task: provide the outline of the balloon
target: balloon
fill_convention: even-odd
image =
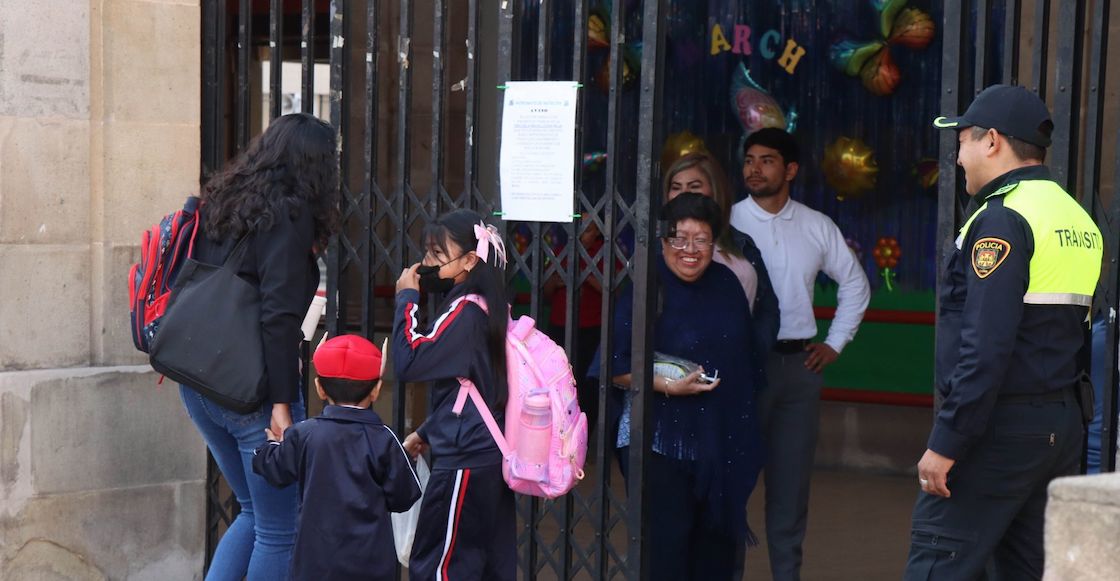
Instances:
[[[686,130],[672,134],[667,138],[663,147],[660,160],[662,171],[667,171],[670,165],[685,155],[692,153],[709,153],[704,141],[699,137]]]
[[[861,70],[870,58],[886,47],[886,43],[879,41],[875,41],[864,43],[857,43],[849,40],[845,40],[833,45],[830,50],[830,60],[835,67],[847,75],[853,77],[859,75]]]
[[[889,43],[904,46],[911,49],[918,50],[926,48],[932,41],[935,33],[936,27],[930,15],[916,8],[906,8],[898,16],[894,22],[888,38]]]
[[[751,78],[745,64],[741,63],[733,75],[731,93],[733,108],[744,132],[744,138],[754,132],[765,127],[779,128],[791,132],[795,129],[796,113],[791,110],[790,115],[786,115],[772,95]]]
[[[632,84],[636,79],[640,70],[641,59],[642,43],[638,42],[625,46],[622,52],[623,69],[622,80],[622,84],[624,88]],[[603,63],[599,70],[594,77],[596,84],[604,93],[609,93],[611,73],[610,68],[610,60],[606,59]]]
[[[585,170],[592,171],[596,171],[602,167],[608,156],[606,152],[600,151],[596,151],[584,154],[582,163]]]
[[[591,14],[588,19],[588,32],[589,46],[592,48],[608,48],[610,32],[609,29],[609,21],[603,13],[596,11]]]
[[[936,158],[924,157],[916,162],[912,171],[911,175],[916,178],[919,185],[924,189],[929,189],[933,187],[937,184],[939,177],[939,162]]]
[[[892,31],[892,27],[897,15],[903,8],[908,0],[871,0],[872,7],[879,13],[881,36],[888,37]]]
[[[832,45],[829,55],[830,62],[847,76],[859,76],[865,89],[878,96],[886,96],[893,93],[901,80],[901,73],[890,52],[890,45],[897,45],[917,50],[925,49],[932,41],[935,33],[935,25],[929,14],[918,9],[905,7],[906,0],[871,0],[872,7],[878,12],[881,38],[876,40],[861,43],[850,40],[843,40]]]
[[[901,73],[894,61],[889,50],[881,50],[869,59],[860,72],[860,76],[865,88],[873,94],[879,96],[886,96],[892,94],[897,87],[901,79]]]
[[[841,137],[825,148],[821,168],[827,182],[837,193],[837,199],[842,200],[848,197],[855,197],[875,188],[878,168],[873,152],[869,146],[861,140],[845,137]]]

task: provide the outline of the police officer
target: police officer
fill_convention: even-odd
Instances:
[[[934,126],[958,131],[958,157],[975,210],[960,232],[940,288],[940,326],[936,346],[937,388],[944,399],[918,466],[920,493],[913,511],[911,545],[905,579],[972,580],[988,573],[999,579],[1040,579],[1043,572],[1043,523],[1048,484],[1053,478],[1078,472],[1083,436],[1083,420],[1077,390],[1082,366],[1078,356],[1087,331],[1088,315],[1102,260],[1102,235],[1089,215],[1053,179],[1043,163],[1053,124],[1041,98],[1021,87],[994,85],[980,93],[962,117],[937,117]]]

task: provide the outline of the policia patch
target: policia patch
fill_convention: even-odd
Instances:
[[[974,245],[972,251],[972,267],[979,278],[984,279],[994,272],[1004,261],[1011,251],[1011,244],[1002,239],[991,237],[986,237],[978,240]]]

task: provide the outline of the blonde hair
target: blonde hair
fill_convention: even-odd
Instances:
[[[699,169],[706,177],[711,188],[712,198],[720,208],[721,232],[718,242],[719,249],[725,253],[737,257],[743,257],[742,251],[734,241],[731,232],[730,219],[732,200],[726,175],[718,161],[709,154],[695,152],[683,156],[670,165],[664,175],[663,184],[663,201],[667,201],[673,178],[681,172],[693,168]]]

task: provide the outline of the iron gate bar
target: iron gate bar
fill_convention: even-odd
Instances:
[[[956,162],[958,145],[958,133],[950,131],[938,131],[939,147],[939,167],[936,241],[934,246],[937,250],[935,258],[938,277],[937,288],[940,288],[940,277],[952,252],[956,226],[961,220],[961,211],[958,198],[959,169]],[[962,111],[962,94],[960,88],[966,86],[964,78],[965,71],[963,66],[965,59],[962,50],[962,40],[967,37],[968,28],[964,16],[967,7],[967,0],[945,0],[943,18],[943,53],[942,57],[940,115],[959,115]],[[941,400],[940,391],[934,388],[934,414],[939,409]],[[935,301],[935,313],[940,319],[940,301]],[[942,331],[939,325],[935,325],[935,341]],[[935,373],[935,386],[940,379]]]
[[[361,277],[360,294],[362,305],[361,327],[363,335],[373,340],[376,327],[375,316],[374,291],[378,270],[377,266],[378,234],[375,229],[374,216],[380,192],[377,186],[378,169],[377,150],[377,140],[379,124],[378,111],[378,61],[379,53],[378,14],[377,0],[370,0],[366,5],[366,26],[364,59],[365,65],[364,94],[365,98],[364,121],[364,132],[362,143],[363,180],[361,197],[358,207],[363,227],[361,234],[363,249],[361,258],[365,275]],[[390,422],[399,435],[402,431],[403,423]]]
[[[433,0],[433,13],[432,89],[431,168],[432,180],[429,190],[427,211],[430,221],[441,213],[441,207],[454,206],[447,197],[444,184],[445,180],[444,145],[446,137],[446,131],[444,117],[447,91],[446,86],[447,32],[448,0]]]
[[[250,93],[250,52],[252,45],[252,11],[249,0],[240,0],[238,16],[237,67],[237,92],[235,100],[236,133],[235,138],[236,147],[240,151],[246,148],[250,139],[249,120],[251,108]]]
[[[1087,106],[1085,124],[1085,146],[1083,158],[1083,177],[1085,184],[1082,206],[1097,220],[1106,239],[1115,239],[1116,235],[1109,236],[1108,212],[1101,198],[1101,179],[1103,132],[1103,121],[1105,110],[1105,90],[1107,79],[1108,36],[1106,30],[1110,15],[1110,0],[1096,0],[1093,5],[1090,37]],[[1115,437],[1110,436],[1114,431],[1115,410],[1112,405],[1114,398],[1112,389],[1102,389],[1101,461],[1102,470],[1115,471]],[[1109,252],[1111,261],[1104,265],[1094,307],[1096,311],[1105,313],[1105,323],[1110,329],[1106,334],[1106,345],[1115,345],[1115,331],[1109,323],[1107,314],[1111,305],[1117,305],[1116,298],[1109,288],[1109,282],[1116,256],[1114,252]],[[1116,369],[1115,349],[1106,349],[1103,361],[1098,363],[1108,369]],[[1109,378],[1106,382],[1115,384],[1115,378]],[[1117,198],[1114,187],[1113,200]]]
[[[1100,199],[1101,165],[1103,132],[1105,107],[1105,90],[1107,79],[1107,66],[1108,36],[1105,30],[1109,20],[1109,0],[1095,0],[1093,7],[1093,12],[1090,20],[1091,26],[1090,38],[1087,105],[1085,121],[1085,148],[1083,157],[1083,176],[1085,183],[1084,193],[1081,201],[1084,208],[1090,215],[1096,217],[1103,206]],[[1103,276],[1099,288],[1107,287]]]
[[[1117,467],[1117,422],[1120,409],[1120,398],[1117,393],[1120,388],[1120,369],[1117,364],[1118,349],[1120,349],[1120,333],[1118,329],[1116,309],[1120,298],[1120,188],[1116,187],[1116,176],[1120,176],[1120,131],[1116,137],[1114,169],[1114,184],[1111,202],[1111,209],[1107,214],[1102,211],[1098,222],[1108,244],[1107,253],[1109,260],[1106,265],[1107,279],[1107,288],[1104,294],[1105,302],[1104,310],[1106,326],[1106,337],[1103,363],[1107,372],[1107,379],[1103,390],[1102,407],[1101,447],[1101,463],[1102,471],[1115,472]]]
[[[201,10],[203,19],[202,28],[202,50],[201,125],[201,172],[200,181],[203,181],[214,172],[220,162],[218,135],[220,124],[220,107],[219,102],[221,80],[223,76],[219,71],[221,47],[224,43],[220,41],[218,29],[219,11],[216,0],[203,0]]]
[[[464,171],[463,186],[464,190],[460,195],[459,206],[472,209],[477,207],[475,200],[478,193],[478,176],[477,172],[478,156],[475,144],[475,125],[479,110],[478,96],[479,60],[477,54],[479,50],[479,0],[468,0],[468,16],[466,45],[467,67],[464,86],[466,104],[465,117]]]
[[[639,118],[647,121],[638,125],[636,193],[634,206],[635,251],[634,319],[632,329],[632,383],[639,386],[639,396],[635,397],[631,422],[631,474],[640,476],[637,480],[631,479],[629,503],[639,508],[639,516],[630,532],[628,559],[638,558],[638,565],[629,569],[639,577],[648,576],[650,554],[646,541],[649,531],[649,519],[643,518],[651,507],[645,488],[650,476],[647,461],[652,444],[653,352],[653,328],[657,314],[658,290],[654,283],[657,237],[657,208],[661,205],[657,181],[659,169],[655,153],[661,140],[661,124],[649,121],[661,119],[663,48],[665,0],[644,0],[643,20]]]
[[[1050,0],[1036,0],[1035,4],[1034,19],[1035,26],[1033,39],[1032,90],[1045,99],[1047,91],[1047,81],[1050,17]]]
[[[345,158],[342,154],[343,149],[344,125],[342,117],[342,90],[344,79],[343,61],[344,57],[342,42],[344,33],[343,24],[343,0],[331,0],[329,7],[329,43],[330,97],[329,95],[331,125],[335,128],[335,133],[339,174],[338,185],[340,193],[345,191],[346,175],[345,168]],[[331,336],[337,336],[344,327],[345,310],[340,295],[340,272],[343,266],[341,253],[343,244],[340,239],[346,236],[341,232],[330,238],[326,259],[327,265],[327,302],[326,323],[327,333]]]
[[[1007,84],[1018,85],[1018,68],[1020,49],[1019,45],[1021,36],[1020,32],[1021,4],[1020,0],[1005,0],[1005,14],[1004,14],[1002,79]]]
[[[1079,145],[1079,126],[1081,122],[1080,110],[1082,91],[1081,79],[1084,20],[1084,1],[1066,1],[1059,3],[1057,45],[1055,64],[1055,89],[1053,99],[1054,130],[1049,164],[1053,170],[1055,180],[1077,199],[1078,193],[1076,162]]]
[[[567,241],[563,253],[566,264],[562,259],[559,264],[567,267],[560,270],[561,278],[566,282],[565,291],[566,307],[564,315],[565,327],[564,345],[567,353],[577,354],[582,353],[579,334],[579,319],[577,307],[580,303],[582,280],[579,253],[584,249],[579,236],[581,228],[586,229],[585,221],[574,218],[564,226]],[[571,81],[582,84],[587,41],[586,0],[573,1],[573,47]],[[579,89],[576,93],[576,128],[574,138],[575,161],[573,169],[573,194],[576,202],[573,206],[576,212],[582,214],[584,210],[579,202],[584,198],[582,181],[583,117],[585,110],[585,90]],[[564,559],[563,579],[571,579],[573,575],[573,548],[577,519],[575,511],[575,499],[579,498],[590,520],[590,507],[583,502],[582,495],[572,494],[563,497],[564,522],[568,524],[565,531],[562,527]],[[591,572],[584,548],[580,547],[580,567]],[[586,264],[590,267],[595,260],[587,260]],[[586,373],[585,369],[577,369],[581,373]],[[603,470],[603,464],[598,464],[599,469]],[[576,377],[577,383],[583,379]],[[590,500],[594,506],[594,496]]]
[[[974,26],[974,40],[973,63],[974,67],[973,78],[974,94],[978,94],[987,85],[988,73],[988,53],[989,23],[991,19],[991,7],[990,0],[976,0],[976,20]]]
[[[314,88],[315,67],[314,56],[314,39],[315,13],[313,0],[302,0],[301,15],[301,111],[313,114],[315,97]]]
[[[639,529],[632,528],[632,518],[640,518],[640,507],[633,507],[623,502],[615,502],[611,486],[610,455],[606,436],[611,433],[606,427],[605,419],[610,399],[606,392],[613,389],[613,356],[614,318],[611,314],[614,293],[620,281],[628,275],[625,270],[619,278],[615,264],[630,260],[618,243],[619,235],[623,229],[615,214],[625,202],[619,191],[618,176],[622,168],[619,143],[622,102],[622,51],[625,40],[624,30],[626,2],[615,2],[610,13],[608,109],[607,116],[606,151],[603,231],[605,239],[604,249],[606,253],[603,271],[602,311],[604,315],[600,343],[600,433],[603,437],[597,456],[598,464],[604,472],[599,481],[599,493],[604,506],[600,521],[604,526],[601,546],[610,552],[603,554],[600,569],[603,579],[612,579],[618,570],[626,576],[629,564],[610,542],[610,534],[620,522],[630,531]],[[612,519],[610,509],[619,506],[618,518]],[[611,568],[611,558],[616,565]]]
[[[282,109],[282,40],[281,21],[283,14],[281,0],[270,0],[269,15],[270,83],[270,120],[275,119],[281,115]]]

